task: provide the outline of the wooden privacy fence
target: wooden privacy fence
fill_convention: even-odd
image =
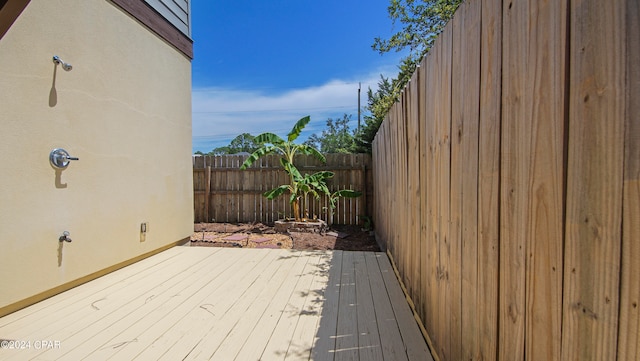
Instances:
[[[224,156],[193,156],[194,202],[195,222],[256,222],[271,223],[284,217],[293,217],[288,193],[273,200],[266,199],[262,194],[267,191],[289,182],[289,178],[280,164],[280,156],[272,155],[261,158],[246,170],[239,170],[247,155],[228,155]],[[333,213],[333,218],[329,220],[329,202],[326,196],[317,200],[309,195],[301,205],[301,210],[307,210],[310,217],[316,216],[330,223],[343,224],[360,224],[362,216],[373,214],[369,208],[373,192],[371,162],[371,156],[366,154],[326,154],[327,163],[323,164],[311,156],[296,156],[294,163],[302,174],[328,170],[333,171],[336,175],[327,182],[330,190],[351,189],[362,192],[362,196],[357,198],[340,198]]]
[[[508,0],[468,0],[459,8],[384,121],[373,143],[376,236],[385,243],[427,334],[433,352],[442,360],[640,360],[640,14],[638,0]]]

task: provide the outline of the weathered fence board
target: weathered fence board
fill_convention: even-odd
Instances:
[[[467,0],[442,32],[382,124],[373,144],[376,235],[394,262],[435,355],[442,360],[634,360],[640,358],[640,82],[640,10],[637,0],[570,0],[547,1],[525,0]]]
[[[478,161],[478,304],[477,314],[478,320],[476,335],[480,338],[477,360],[496,360],[498,347],[499,255],[499,212],[500,150],[500,127],[502,48],[502,0],[483,0],[481,12],[481,66],[479,122]]]
[[[525,327],[525,268],[526,264],[524,231],[526,226],[525,213],[526,209],[524,189],[519,184],[526,183],[528,166],[517,162],[527,156],[521,148],[520,135],[523,131],[525,117],[523,113],[525,84],[526,64],[523,60],[527,58],[527,29],[529,4],[524,1],[516,1],[515,4],[503,1],[503,40],[502,133],[501,138],[502,150],[501,154],[500,251],[500,273],[499,334],[499,359],[506,360],[511,356],[516,360],[522,360],[524,355]]]
[[[429,215],[427,207],[428,201],[427,195],[429,191],[429,187],[430,183],[426,181],[428,179],[427,162],[429,156],[427,130],[428,123],[424,121],[428,110],[427,101],[429,91],[426,86],[428,76],[425,57],[418,69],[419,74],[417,87],[418,93],[418,114],[419,132],[418,145],[420,161],[418,170],[419,182],[419,188],[418,204],[420,212],[419,222],[418,235],[420,241],[418,265],[419,265],[420,283],[417,291],[420,295],[415,301],[418,314],[421,319],[431,319],[432,309],[432,304],[427,302],[433,282],[432,275],[432,263],[428,258],[430,245],[426,220]],[[433,347],[432,340],[428,339],[429,347]]]
[[[563,357],[569,359],[616,359],[617,348],[620,263],[624,156],[625,74],[625,1],[602,2],[598,1],[572,2],[570,73],[570,105],[569,123],[570,137],[568,156],[565,266],[565,285],[563,315]]]
[[[455,232],[452,236],[452,244],[456,245],[454,254],[456,258],[454,262],[462,267],[452,267],[452,278],[460,280],[452,295],[453,300],[461,300],[455,306],[459,308],[454,314],[460,316],[456,322],[457,332],[455,344],[460,344],[459,354],[451,354],[453,358],[468,360],[478,358],[479,335],[463,331],[467,329],[477,329],[478,253],[478,147],[480,88],[480,42],[481,0],[471,0],[464,3],[453,22],[454,39],[453,68],[459,70],[454,73],[452,94],[452,173],[451,177],[452,193],[452,218]]]
[[[279,156],[274,155],[261,158],[246,170],[239,170],[247,156],[230,155],[228,156],[194,156],[193,165],[195,222],[255,222],[272,223],[280,218],[293,216],[288,195],[284,195],[273,200],[266,199],[262,194],[266,191],[289,182],[289,178],[280,165]],[[321,170],[331,170],[336,174],[328,183],[330,190],[351,189],[362,192],[363,196],[355,199],[343,198],[339,200],[331,222],[341,224],[361,224],[361,216],[371,216],[373,207],[366,201],[371,199],[373,191],[371,157],[365,154],[328,154],[326,165],[312,157],[300,156],[296,158],[296,165],[302,173],[314,173]],[[309,195],[301,201],[301,210],[308,210],[308,216],[328,220],[329,215],[329,202],[327,196],[316,199]]]
[[[451,354],[451,347],[459,347],[459,345],[451,345],[452,336],[448,330],[451,326],[452,315],[451,311],[452,303],[461,301],[451,299],[451,281],[450,274],[451,266],[455,266],[451,261],[450,213],[451,139],[451,101],[452,47],[452,28],[443,30],[442,37],[441,50],[439,54],[439,87],[441,91],[436,102],[436,142],[436,165],[437,171],[436,175],[437,197],[435,214],[437,221],[437,251],[438,259],[437,278],[440,284],[438,288],[439,292],[439,307],[438,314],[440,330],[440,337],[443,341],[442,346],[447,353]]]
[[[531,8],[528,21],[530,30],[527,41],[529,45],[529,60],[526,72],[526,82],[530,85],[525,95],[526,105],[523,122],[528,125],[520,135],[527,147],[527,159],[518,160],[529,167],[527,183],[522,185],[527,196],[527,208],[525,217],[528,226],[525,230],[526,244],[526,297],[525,320],[536,320],[526,322],[525,358],[529,360],[543,359],[548,360],[560,360],[562,316],[560,308],[549,307],[550,303],[557,305],[562,302],[562,243],[557,241],[562,239],[564,210],[564,169],[563,162],[565,131],[565,82],[566,42],[566,1],[536,2]]]
[[[409,249],[409,253],[411,266],[410,272],[413,278],[409,287],[413,292],[417,292],[421,287],[422,275],[420,271],[420,247],[421,243],[420,234],[420,224],[421,214],[419,202],[411,202],[412,199],[420,199],[420,123],[419,106],[420,92],[419,88],[420,76],[420,72],[416,72],[413,76],[409,85],[409,93],[407,99],[408,104],[407,109],[407,116],[408,120],[407,125],[407,182],[408,186],[407,201],[410,206],[408,209],[409,213],[407,219],[408,225],[407,229],[412,245]]]
[[[549,308],[548,304],[559,304],[562,299],[562,244],[556,241],[562,238],[563,206],[563,182],[564,100],[565,35],[566,19],[564,1],[544,3],[517,2],[505,9],[505,45],[503,95],[503,202],[501,222],[503,231],[502,266],[504,273],[501,332],[505,335],[519,335],[501,343],[501,356],[526,353],[526,359],[560,359],[560,340],[561,314],[559,308]],[[525,322],[534,319],[541,322]]]
[[[437,267],[437,238],[435,226],[436,222],[436,186],[435,177],[436,173],[435,158],[436,143],[435,134],[435,121],[424,121],[428,119],[435,119],[435,101],[438,93],[435,87],[427,85],[434,83],[438,72],[436,61],[438,55],[439,47],[437,43],[422,61],[419,71],[424,73],[424,81],[420,82],[425,94],[422,98],[425,110],[421,124],[424,129],[421,133],[421,154],[423,158],[421,165],[421,186],[422,190],[420,199],[422,211],[421,216],[422,225],[421,230],[424,245],[421,259],[422,269],[426,282],[422,284],[422,292],[424,299],[421,320],[434,320],[424,324],[430,340],[432,350],[440,343],[436,320],[438,309],[437,294],[438,290]],[[375,152],[376,168],[383,156],[378,156]],[[380,177],[375,176],[375,181],[380,183]],[[376,213],[376,223],[380,222]],[[386,234],[380,233],[376,230],[376,234]],[[379,136],[374,139],[378,140]]]
[[[634,201],[640,199],[640,123],[637,119],[640,112],[640,46],[637,38],[640,33],[640,6],[638,2],[628,1],[626,11],[626,72],[627,86],[625,100],[626,104],[625,125],[625,149],[623,195],[622,262],[619,324],[618,341],[618,360],[640,360],[640,282],[633,276],[640,274],[640,220],[640,202]]]

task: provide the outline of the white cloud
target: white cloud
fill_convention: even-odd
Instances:
[[[216,88],[218,87],[196,88],[192,90],[193,149],[207,152],[216,147],[228,144],[236,135],[247,132],[256,135],[267,131],[285,136],[297,120],[309,114],[312,118],[299,139],[304,140],[311,134],[320,132],[324,129],[327,118],[340,118],[344,113],[353,115],[354,128],[357,124],[357,99],[358,82],[361,82],[361,106],[365,107],[367,100],[367,91],[369,87],[375,90],[381,74],[393,77],[398,72],[388,68],[383,71],[373,72],[362,79],[332,80],[318,86],[288,90],[283,92],[270,92],[266,89],[262,90]]]

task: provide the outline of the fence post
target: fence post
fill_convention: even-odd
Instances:
[[[211,166],[207,164],[206,168],[205,179],[206,184],[205,185],[205,197],[204,202],[205,210],[204,208],[205,223],[210,222],[209,211],[210,196],[211,184]]]

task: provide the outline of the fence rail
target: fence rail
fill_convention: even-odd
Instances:
[[[287,195],[271,200],[266,199],[262,194],[266,191],[288,182],[288,177],[280,165],[278,156],[272,155],[261,158],[246,170],[238,169],[248,156],[229,155],[225,156],[193,156],[194,206],[195,222],[256,222],[271,223],[280,218],[293,216]],[[373,214],[370,208],[373,190],[371,163],[371,156],[364,154],[328,154],[325,165],[310,156],[296,156],[295,165],[303,174],[326,170],[333,171],[336,175],[327,182],[331,192],[342,189],[353,189],[364,193],[361,197],[353,199],[343,198],[339,200],[332,219],[328,219],[329,202],[326,196],[316,200],[310,196],[303,200],[301,207],[311,217],[315,216],[331,223],[344,224],[359,224],[361,216]]]
[[[640,12],[637,0],[532,1],[466,0],[444,30],[380,128],[373,147],[376,235],[387,247],[426,330],[433,351],[442,360],[640,360],[640,102]]]

